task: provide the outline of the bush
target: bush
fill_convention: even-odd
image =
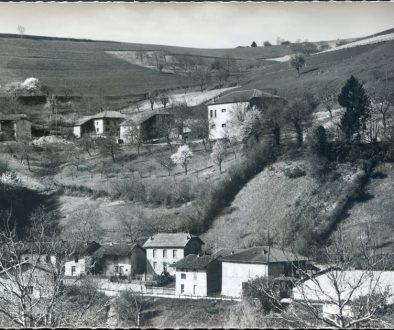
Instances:
[[[306,175],[306,172],[302,169],[298,167],[289,167],[291,168],[286,168],[284,169],[284,173],[287,177],[292,179],[293,178],[298,178]]]

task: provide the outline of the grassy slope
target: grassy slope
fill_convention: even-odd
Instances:
[[[105,53],[105,51],[131,51],[139,49],[154,50],[164,50],[173,54],[183,54],[203,56],[223,57],[227,55],[242,59],[249,59],[255,57],[268,57],[286,55],[289,51],[288,47],[283,46],[263,48],[213,49],[200,49],[154,45],[144,45],[127,43],[80,41],[75,41],[56,39],[22,38],[0,37],[0,86],[15,80],[23,80],[31,76],[38,78],[43,83],[56,88],[60,91],[63,87],[71,88],[76,95],[84,95],[95,94],[101,90],[104,95],[118,95],[137,94],[154,89],[179,87],[187,82],[186,78],[166,73],[162,73],[131,64]]]
[[[328,86],[338,91],[348,78],[352,74],[366,82],[367,88],[375,84],[380,84],[387,76],[388,82],[392,84],[394,79],[394,41],[384,43],[368,45],[315,55],[306,58],[307,66],[302,69],[302,74],[298,78],[295,69],[289,67],[288,63],[273,63],[264,67],[248,76],[248,82],[241,88],[273,88],[277,89],[279,94],[289,98],[302,94],[306,90],[317,95],[321,94]]]

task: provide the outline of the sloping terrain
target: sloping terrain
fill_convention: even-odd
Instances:
[[[346,163],[339,165],[327,180],[317,180],[308,161],[279,161],[255,176],[237,195],[232,203],[214,222],[212,226],[202,237],[208,248],[215,249],[223,247],[233,248],[267,244],[268,238],[276,245],[282,245],[301,251],[308,252],[304,250],[308,244],[305,234],[315,232],[320,234],[326,230],[336,230],[330,223],[333,214],[340,208],[343,201],[354,194],[359,181],[363,174],[360,165],[353,165]],[[349,216],[344,223],[349,234],[356,235],[363,231],[368,226],[374,229],[372,234],[382,243],[387,242],[392,242],[393,228],[392,218],[394,205],[392,201],[393,179],[394,172],[392,164],[383,164],[381,169],[385,175],[376,174],[376,178],[372,179],[368,188],[371,192],[370,199],[365,203],[357,202],[350,206]],[[297,168],[301,170],[298,175],[291,175]]]

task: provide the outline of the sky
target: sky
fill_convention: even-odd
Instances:
[[[22,24],[26,30],[24,34],[105,40],[204,48],[229,48],[250,45],[253,40],[260,46],[265,39],[275,44],[277,37],[292,41],[299,39],[313,41],[360,37],[376,33],[394,27],[394,2],[347,2],[281,3],[212,3],[0,3],[0,33],[18,33],[17,26]]]

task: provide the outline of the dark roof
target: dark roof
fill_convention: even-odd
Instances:
[[[2,278],[9,279],[8,274],[13,274],[11,273],[19,272],[19,268],[22,272],[28,271],[26,270],[33,268],[47,272],[51,272],[55,270],[55,268],[50,266],[51,265],[34,264],[33,262],[29,261],[25,261],[18,264],[10,267],[6,269],[1,270],[0,273],[0,278]]]
[[[194,254],[190,254],[185,257],[172,265],[176,267],[176,268],[185,269],[204,269],[213,261],[221,257],[227,256],[227,255],[231,254],[232,251],[227,249],[223,249],[211,255],[201,255],[201,256]]]
[[[41,243],[33,242],[26,242],[22,243],[20,247],[19,252],[23,254],[35,253],[46,254],[52,254],[66,252],[73,252],[73,254],[89,255],[91,254],[100,247],[99,243],[93,241],[88,243],[81,242],[74,244],[64,241],[60,241],[54,242],[39,242]]]
[[[149,111],[145,111],[145,112],[133,114],[130,114],[128,118],[120,124],[122,125],[120,126],[127,126],[131,123],[136,124],[140,124],[157,115],[173,116],[170,113],[166,112],[161,112],[155,111],[157,112]]]
[[[74,126],[80,126],[89,121],[93,119],[101,119],[105,118],[120,119],[126,119],[127,117],[128,116],[117,111],[112,111],[106,110],[108,111],[103,111],[99,113],[92,115],[89,116],[85,116],[79,119],[75,122]]]
[[[153,236],[152,236],[145,242],[143,246],[144,248],[163,247],[178,247],[182,248],[186,246],[191,239],[197,239],[203,244],[205,243],[197,236],[192,235],[188,233],[159,233]]]
[[[25,120],[29,120],[27,116],[28,115],[22,114],[0,114],[0,120],[3,121],[12,121]]]
[[[130,255],[133,249],[137,247],[141,248],[142,247],[137,244],[130,245],[126,244],[108,244],[104,245],[101,245],[92,255],[93,258],[97,258],[97,259],[101,258],[105,256],[126,256]]]
[[[207,104],[223,104],[228,103],[245,102],[249,102],[251,99],[256,98],[273,98],[282,99],[282,97],[265,92],[262,91],[257,89],[250,89],[252,90],[233,91],[227,94],[214,99],[210,102]]]
[[[220,258],[221,261],[239,263],[265,264],[269,263],[284,262],[303,261],[308,260],[306,257],[293,253],[289,251],[267,246],[263,246],[259,247],[254,247]]]

